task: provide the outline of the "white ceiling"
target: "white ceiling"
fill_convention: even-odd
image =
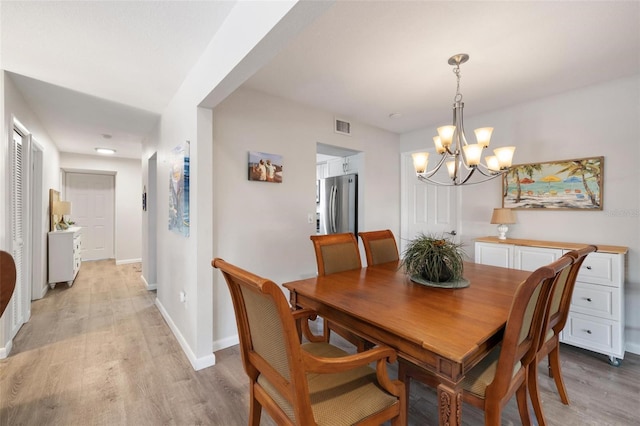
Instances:
[[[334,112],[340,118],[349,118],[400,133],[451,121],[456,79],[447,60],[456,53],[470,54],[470,61],[461,66],[461,90],[464,96],[467,115],[476,114],[616,78],[640,73],[640,2],[555,1],[533,2],[383,1],[379,2],[339,2],[309,27],[268,65],[251,78],[245,86]],[[393,113],[403,114],[399,119],[388,118]]]
[[[141,158],[141,139],[150,131],[174,94],[234,5],[233,1],[30,1],[4,1],[0,1],[0,68],[11,72],[12,79],[45,126],[61,151],[95,155],[95,146],[115,147],[121,157]],[[103,134],[113,135],[111,139],[103,139]]]
[[[335,113],[338,117],[356,120],[399,133],[450,121],[456,80],[446,60],[455,53],[468,53],[472,59],[462,66],[461,88],[466,104],[466,115],[474,115],[514,104],[621,77],[640,74],[640,1],[497,2],[367,1],[339,1],[287,46],[276,58],[246,82],[245,86]],[[94,2],[0,2],[1,45],[0,66],[6,70],[63,151],[93,154],[94,146],[116,144],[120,155],[134,158],[140,157],[140,141],[152,126],[231,9],[235,2],[208,1]],[[389,119],[390,113],[401,113],[401,118]],[[101,134],[112,134],[113,139],[103,139]]]

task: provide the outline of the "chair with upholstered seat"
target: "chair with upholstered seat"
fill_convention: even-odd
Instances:
[[[262,278],[217,258],[212,263],[213,267],[220,269],[231,293],[239,335],[241,354],[244,368],[250,380],[250,397],[249,426],[259,426],[262,408],[280,425],[368,425],[379,424],[391,420],[391,425],[406,425],[406,400],[404,386],[400,381],[389,379],[386,362],[395,362],[396,352],[388,347],[377,347],[366,352],[350,355],[325,341],[301,343],[297,329],[308,331],[308,327],[298,325],[314,317],[314,312],[306,309],[292,310],[280,288],[272,281]],[[376,363],[376,369],[369,367],[369,363]]]
[[[13,257],[8,253],[4,251],[0,251],[0,317],[1,317],[9,303],[15,288],[17,274],[16,273],[16,266]]]
[[[557,276],[570,267],[574,260],[569,257],[564,257],[538,269],[519,285],[513,300],[505,330],[502,344],[481,361],[466,374],[462,384],[464,401],[484,410],[485,414],[485,425],[500,425],[502,408],[515,393],[522,423],[526,426],[531,424],[527,401],[527,382],[529,365],[534,362],[541,335],[545,312],[552,286]]]
[[[350,233],[339,233],[341,234],[317,235],[311,235],[310,238],[313,243],[317,262],[318,275],[322,276],[344,271],[358,269],[362,268],[360,254],[358,244],[354,234]],[[325,319],[323,323],[324,335],[327,342],[329,341],[331,331],[334,331],[348,341],[354,344],[359,352],[374,346],[372,343],[348,330],[334,323],[331,323]]]
[[[310,238],[313,243],[316,256],[318,275],[322,276],[349,270],[358,269],[362,267],[358,243],[353,233],[341,233],[340,234],[318,235],[311,235]]]
[[[361,232],[357,235],[361,237],[365,251],[368,266],[372,266],[399,260],[399,254],[395,238],[393,234],[390,230],[381,230],[377,231]]]
[[[533,406],[539,425],[544,426],[546,422],[541,404],[538,383],[538,364],[544,357],[548,357],[549,376],[553,377],[562,403],[568,406],[569,400],[562,376],[559,349],[559,335],[566,324],[570,308],[573,291],[578,273],[587,255],[596,251],[597,247],[590,245],[579,250],[571,251],[564,255],[573,258],[573,264],[559,275],[552,289],[550,298],[541,332],[541,338],[535,361],[531,365],[529,372],[529,391]]]

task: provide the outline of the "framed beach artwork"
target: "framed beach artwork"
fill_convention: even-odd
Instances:
[[[248,179],[252,181],[258,181],[278,183],[282,183],[283,173],[283,159],[281,155],[249,151],[248,170]]]
[[[188,141],[187,142],[174,148],[171,152],[169,160],[170,165],[169,176],[169,218],[168,229],[185,237],[189,237],[190,232],[189,192],[189,182],[190,156],[189,151],[190,145]]]
[[[602,210],[604,156],[587,158],[516,165],[511,167],[503,179],[503,207],[515,209],[577,210]]]

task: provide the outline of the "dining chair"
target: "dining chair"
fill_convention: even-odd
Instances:
[[[529,277],[518,286],[510,310],[505,329],[502,343],[468,372],[462,382],[464,401],[485,411],[485,425],[500,426],[502,409],[515,393],[522,424],[526,426],[531,424],[527,400],[527,389],[528,369],[535,359],[540,339],[544,316],[554,279],[573,263],[573,258],[563,257],[534,271]]]
[[[16,266],[13,257],[8,252],[0,251],[0,317],[1,317],[9,303],[15,288],[16,280]]]
[[[382,230],[365,232],[361,232],[358,234],[362,240],[366,255],[367,265],[370,266],[386,263],[399,260],[399,254],[395,238],[392,231],[388,230]]]
[[[354,234],[350,233],[342,233],[338,234],[318,235],[311,235],[310,238],[313,243],[316,257],[317,264],[318,276],[322,276],[349,270],[359,269],[362,268],[361,259],[358,244]],[[329,342],[331,330],[335,332],[356,346],[359,353],[374,346],[375,345],[341,326],[323,319],[323,331],[326,341]]]
[[[548,368],[549,376],[553,377],[562,403],[568,406],[569,402],[568,394],[562,377],[559,348],[559,336],[567,321],[574,287],[578,273],[587,255],[597,250],[596,246],[590,245],[581,249],[568,252],[564,256],[569,257],[573,260],[572,265],[564,270],[558,276],[553,285],[541,332],[541,338],[535,359],[532,363],[529,370],[529,392],[536,417],[540,426],[546,425],[546,421],[542,407],[538,383],[538,364],[544,357],[548,357]]]
[[[389,379],[386,362],[395,362],[397,355],[393,349],[380,346],[363,353],[349,355],[342,350],[326,342],[316,342],[312,337],[310,342],[302,344],[298,334],[299,324],[316,315],[309,309],[292,310],[279,286],[267,279],[262,278],[216,257],[212,262],[212,266],[221,270],[231,294],[238,329],[243,366],[250,380],[250,395],[249,426],[259,426],[263,407],[278,425],[369,425],[380,424],[390,420],[392,425],[406,425],[406,399],[404,385],[399,381]],[[376,363],[375,370],[367,364]],[[308,331],[308,326],[301,329]]]
[[[322,276],[349,270],[358,269],[362,267],[359,249],[357,241],[353,233],[338,233],[340,234],[317,235],[311,235],[310,238],[314,246],[316,256],[318,275]]]

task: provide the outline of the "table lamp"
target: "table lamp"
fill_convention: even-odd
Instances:
[[[69,228],[64,219],[64,215],[71,213],[71,203],[67,201],[59,201],[54,203],[53,210],[53,214],[60,218],[57,224],[63,229]]]
[[[506,234],[508,230],[507,224],[516,224],[515,215],[511,209],[505,208],[494,208],[491,220],[491,224],[498,224],[498,239],[502,240],[506,239]]]

